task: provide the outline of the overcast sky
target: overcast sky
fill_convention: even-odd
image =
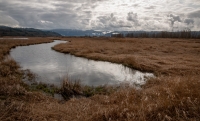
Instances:
[[[132,30],[145,30],[149,31],[160,30],[167,30],[167,31],[188,29],[195,30],[200,30],[200,0],[0,0],[0,25],[3,25],[15,27],[30,27],[42,29],[80,29],[84,30],[88,29],[101,30]]]

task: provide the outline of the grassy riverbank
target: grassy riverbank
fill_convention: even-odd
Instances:
[[[200,75],[200,69],[199,65],[200,59],[200,41],[193,39],[188,40],[186,39],[163,39],[141,38],[68,38],[71,42],[69,43],[56,45],[53,49],[64,53],[70,53],[74,55],[88,58],[96,60],[101,60],[124,64],[124,65],[144,71],[148,71],[156,73],[158,75],[183,75],[181,76],[189,75],[191,76]]]
[[[52,41],[51,38],[32,38],[28,40],[0,40],[0,116],[0,120],[67,120],[71,121],[88,120],[139,120],[143,121],[148,120],[200,120],[200,83],[199,79],[200,71],[200,44],[199,40],[164,39],[148,39],[106,38],[61,38],[72,41],[70,43],[57,45],[53,49],[62,52],[93,59],[109,61],[123,64],[140,70],[153,72],[159,77],[150,80],[142,88],[142,90],[136,90],[135,88],[125,85],[116,91],[112,91],[112,93],[96,94],[88,98],[83,97],[77,98],[72,98],[66,102],[60,101],[44,95],[40,92],[36,91],[30,91],[22,81],[22,73],[19,69],[19,67],[15,61],[9,58],[5,60],[4,58],[12,47],[22,45],[26,45]],[[64,88],[67,87],[80,91],[82,88],[76,85],[65,83],[66,86],[63,88],[64,92],[70,88]]]

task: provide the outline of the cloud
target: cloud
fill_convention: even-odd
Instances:
[[[195,10],[197,11],[194,11],[188,14],[188,17],[193,18],[200,18],[200,10]]]
[[[171,26],[173,26],[175,22],[181,22],[181,20],[180,16],[171,14],[169,16],[170,19],[169,19],[171,22]]]
[[[135,26],[139,26],[138,17],[137,13],[129,12],[127,16],[127,20],[133,22]]]
[[[22,0],[0,0],[0,25],[16,26],[25,27],[30,27],[44,29],[54,29],[58,28],[69,29],[86,29],[109,30],[147,30],[151,31],[156,30],[167,30],[189,28],[192,30],[198,30],[200,18],[200,0],[168,0],[164,1],[154,0],[150,1],[140,0],[135,1],[129,0],[68,0],[30,0],[26,1]]]
[[[186,25],[193,24],[194,24],[194,20],[189,18],[188,18],[184,20],[184,23],[188,24]]]
[[[147,6],[149,7],[145,7],[145,9],[155,9],[157,7],[155,6]]]
[[[91,20],[91,25],[93,28],[94,29],[109,30],[107,29],[112,30],[114,31],[115,30],[120,30],[120,28],[124,28],[123,29],[127,28],[131,28],[133,26],[129,23],[128,23],[122,19],[118,17],[116,17],[114,13],[109,14],[111,15],[101,16],[100,16],[96,19],[92,21]]]
[[[43,24],[53,24],[53,22],[41,20],[39,21],[37,21]]]
[[[2,12],[0,12],[0,19],[1,17],[0,21],[0,25],[2,25],[14,27],[18,27],[19,24],[18,21],[17,21],[11,17],[7,15],[6,15]]]

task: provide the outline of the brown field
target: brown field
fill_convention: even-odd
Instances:
[[[65,44],[61,44],[54,47],[54,49],[60,52],[66,53],[70,53],[74,55],[88,58],[96,60],[101,60],[124,64],[124,65],[144,71],[148,71],[153,72],[158,75],[160,74],[169,75],[200,75],[200,40],[174,39],[153,39],[149,38],[145,39],[123,38],[105,38],[107,39],[101,38],[92,39],[78,38],[68,38],[72,42]]]
[[[118,90],[107,95],[103,95],[97,94],[88,98],[72,98],[67,101],[60,101],[44,95],[40,92],[36,91],[30,91],[28,87],[22,81],[22,73],[19,69],[19,67],[15,61],[6,57],[12,47],[52,41],[52,38],[32,38],[28,40],[0,40],[0,120],[58,120],[62,121],[66,120],[71,121],[80,121],[84,120],[88,121],[93,120],[99,121],[110,120],[114,121],[133,120],[139,121],[164,120],[168,121],[187,120],[191,120],[196,121],[200,120],[200,83],[199,79],[200,71],[200,40],[168,39],[139,39],[117,38],[61,38],[63,39],[72,41],[70,43],[57,45],[53,49],[62,52],[97,60],[101,60],[124,64],[124,65],[144,71],[154,72],[157,76],[157,78],[149,80],[146,85],[142,86],[142,90],[136,90],[135,88],[125,85]]]

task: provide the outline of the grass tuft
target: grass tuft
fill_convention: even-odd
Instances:
[[[69,79],[69,77],[66,77],[63,82],[61,89],[61,93],[63,97],[67,100],[71,98],[72,97],[90,97],[96,95],[109,95],[117,90],[120,87],[114,86],[104,85],[96,86],[92,86],[82,85],[80,82],[80,80],[76,80],[74,81]]]
[[[131,120],[142,121],[163,120],[176,121],[200,121],[200,83],[199,54],[200,50],[198,40],[164,39],[141,39],[119,38],[67,38],[71,40],[71,42],[67,44],[61,44],[53,49],[60,51],[59,50],[88,58],[120,63],[144,70],[152,71],[157,73],[157,78],[153,78],[147,81],[147,83],[137,90],[133,86],[123,85],[119,87],[105,85],[96,87],[81,85],[79,81],[71,81],[67,78],[64,80],[62,88],[58,91],[64,95],[67,101],[59,101],[41,93],[38,89],[51,94],[57,89],[50,85],[40,84],[34,86],[35,90],[30,90],[30,87],[23,83],[23,72],[20,71],[17,63],[13,60],[9,58],[6,58],[11,48],[18,46],[42,43],[43,42],[52,42],[51,38],[29,38],[29,40],[0,40],[0,120],[4,121],[13,120],[61,120],[102,121],[108,120],[111,121],[127,121]],[[75,96],[84,98],[71,98]],[[26,74],[33,78],[31,74]]]

